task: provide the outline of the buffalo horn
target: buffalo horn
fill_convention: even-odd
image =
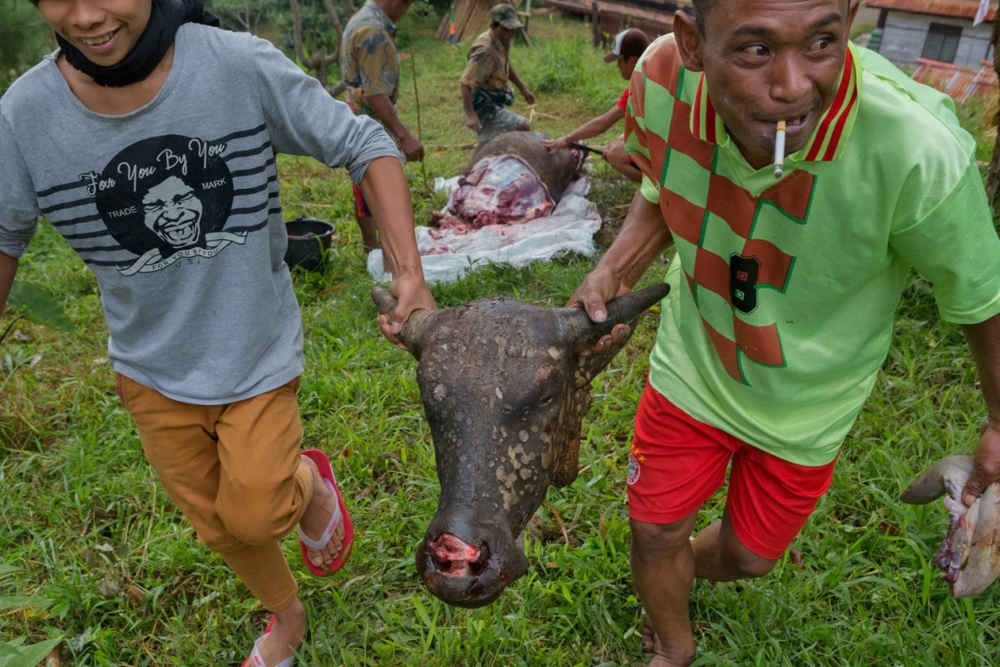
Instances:
[[[618,323],[631,323],[643,312],[663,299],[669,291],[669,285],[660,283],[635,292],[627,293],[607,302],[607,319],[601,323],[592,322],[582,307],[558,309],[558,315],[562,323],[566,342],[573,350],[585,350],[596,344],[602,336],[608,335]]]
[[[412,312],[398,335],[399,339],[413,352],[414,356],[419,357],[420,342],[429,325],[433,320],[436,311],[431,311],[420,309]],[[375,287],[370,294],[380,314],[386,315],[396,308],[397,301],[388,291],[381,288]]]

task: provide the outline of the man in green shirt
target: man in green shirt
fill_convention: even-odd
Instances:
[[[677,12],[673,33],[651,44],[632,77],[626,148],[645,176],[619,237],[570,300],[600,322],[608,299],[627,291],[672,240],[678,251],[665,278],[674,288],[663,306],[660,329],[652,354],[649,384],[637,412],[628,478],[634,580],[658,640],[652,666],[689,665],[696,654],[687,605],[694,576],[720,581],[766,575],[797,534],[829,484],[840,447],[867,398],[890,345],[894,312],[912,267],[932,282],[941,317],[962,324],[978,368],[989,415],[964,498],[968,506],[1000,474],[1000,248],[974,158],[975,142],[959,127],[950,98],[913,82],[880,56],[849,44],[848,34],[858,3],[847,0],[693,0],[695,16]],[[700,507],[724,482],[731,462],[725,515],[689,541]],[[775,179],[776,129],[781,120],[787,128],[783,175]]]

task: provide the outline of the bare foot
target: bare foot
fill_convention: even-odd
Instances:
[[[265,666],[273,666],[293,656],[295,651],[300,647],[304,639],[307,627],[305,609],[297,598],[287,609],[275,614],[275,622],[270,631],[260,642],[257,647]]]
[[[300,461],[311,470],[313,477],[313,496],[300,520],[299,525],[304,534],[314,540],[320,539],[337,507],[337,500],[320,475],[316,464],[306,456],[302,456]],[[345,535],[343,518],[337,526],[328,544],[321,550],[307,549],[307,557],[312,564],[317,567],[323,567],[328,565],[340,555]]]
[[[687,667],[693,663],[695,659],[693,655],[690,659],[683,659],[679,661],[673,661],[663,656],[656,655],[647,667]]]
[[[642,653],[655,653],[654,657],[647,667],[686,667],[694,662],[696,656],[694,651],[670,651],[665,649],[659,640],[648,618],[644,623],[642,635]]]
[[[696,655],[695,650],[685,651],[672,651],[664,649],[657,639],[655,642],[655,656],[647,667],[687,667],[695,661]]]

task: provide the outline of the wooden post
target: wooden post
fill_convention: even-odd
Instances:
[[[602,41],[602,37],[600,23],[600,11],[597,2],[592,2],[591,10],[592,32],[593,48],[600,48]]]

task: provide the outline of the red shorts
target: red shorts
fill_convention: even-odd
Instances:
[[[372,217],[371,213],[363,194],[362,191],[358,185],[352,183],[355,200],[355,215],[360,218],[363,217]]]
[[[779,558],[792,542],[830,485],[836,461],[817,467],[800,466],[780,459],[733,437],[721,430],[698,421],[683,412],[647,383],[636,414],[634,437],[629,459],[628,483],[629,513],[633,520],[658,524],[673,523],[695,512],[724,484],[728,465],[732,462],[726,508],[737,537],[753,553],[772,560]]]

